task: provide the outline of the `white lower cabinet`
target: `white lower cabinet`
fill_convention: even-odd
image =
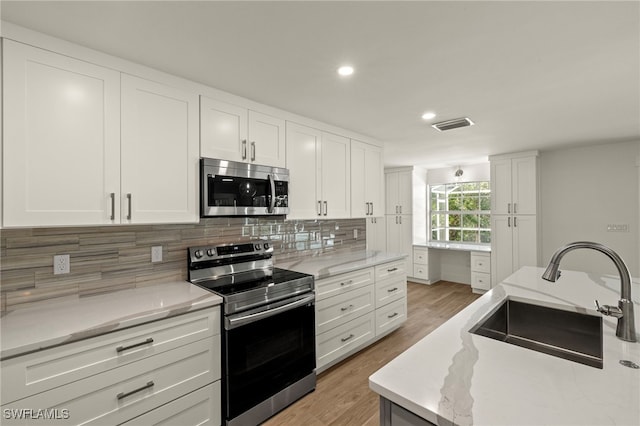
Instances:
[[[471,252],[470,256],[471,270],[471,287],[474,292],[483,292],[491,289],[491,254],[486,252]]]
[[[322,279],[316,281],[316,325],[317,373],[321,372],[397,328],[406,320],[406,281],[405,260],[398,260]]]
[[[57,416],[54,423],[62,425],[91,424],[121,424],[184,397],[194,391],[219,382],[221,374],[220,311],[218,307],[162,320],[2,361],[2,413],[42,408]],[[27,425],[37,423],[38,419],[16,415],[3,418],[3,424]],[[219,424],[220,398],[211,404],[212,417]],[[161,419],[164,415],[158,414],[157,419]]]

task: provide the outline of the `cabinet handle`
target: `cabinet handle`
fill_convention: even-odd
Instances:
[[[508,214],[512,213],[511,212],[511,203],[508,203]]]
[[[513,203],[513,213],[516,214],[517,212],[517,203]]]
[[[342,307],[341,310],[343,312],[348,310],[354,307],[355,306],[351,304],[345,307]]]
[[[402,224],[402,216],[399,216],[399,224]]]
[[[317,212],[318,216],[321,216],[322,214],[322,205],[320,200],[316,203],[318,203],[318,208]]]
[[[124,393],[126,392],[122,392],[118,394],[117,395],[117,399],[120,400],[136,393],[152,387],[154,386],[154,382],[150,380],[147,384],[140,387],[131,391]]]
[[[511,217],[508,217],[508,227],[511,227]]]
[[[399,269],[396,267],[388,269],[387,268],[387,272],[393,272]]]
[[[127,346],[119,346],[116,348],[116,352],[120,353],[120,352],[131,349],[137,347],[152,343],[154,342],[154,338],[147,338],[145,341],[134,344]]]
[[[127,220],[131,220],[132,214],[132,195],[133,194],[129,193],[126,195],[128,202],[128,213],[126,218]]]
[[[345,282],[341,282],[340,284],[341,286],[350,285],[353,283],[353,280],[349,280]]]
[[[399,288],[395,287],[391,289],[386,290],[389,292],[387,293],[391,293],[397,291],[398,289]]]
[[[374,215],[374,203],[372,202],[370,202],[371,210],[371,215]]]
[[[400,204],[399,209],[399,213],[402,214],[402,207]]]
[[[256,157],[256,148],[255,141],[252,141],[251,144],[251,161],[255,161]]]
[[[327,216],[328,210],[328,202],[326,201],[324,201],[324,216]]]
[[[111,211],[110,220],[114,220],[115,218],[115,193],[111,192],[113,193],[110,193],[111,205]]]
[[[514,217],[513,220],[513,226],[514,228],[517,227],[517,217]]]
[[[389,317],[389,319],[394,317],[398,315],[397,311],[396,313],[395,311],[393,314],[387,316],[388,319]]]
[[[398,216],[395,216],[395,223],[398,224]]]
[[[396,205],[395,208],[395,213],[398,214],[399,212],[399,206]]]
[[[247,140],[243,140],[242,143],[242,158],[244,161],[247,157]]]
[[[345,342],[353,338],[354,336],[355,338],[354,334],[350,334],[349,336],[341,339],[342,342]]]

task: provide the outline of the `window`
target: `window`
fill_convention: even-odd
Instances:
[[[478,182],[465,182],[434,185],[429,186],[430,212],[430,229],[432,241],[445,241],[475,243],[491,243],[490,219],[491,201],[490,183],[486,181]]]

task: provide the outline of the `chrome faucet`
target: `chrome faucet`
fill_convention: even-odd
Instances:
[[[604,315],[616,317],[618,320],[616,331],[616,336],[625,341],[636,342],[634,310],[631,298],[631,277],[628,269],[621,257],[611,249],[601,244],[592,242],[575,242],[566,245],[557,250],[553,255],[542,277],[544,279],[551,282],[555,282],[560,276],[559,265],[561,260],[565,254],[576,249],[586,248],[595,250],[604,254],[612,260],[619,272],[621,284],[621,296],[617,307],[608,305],[600,306],[597,300],[595,301],[598,312]]]

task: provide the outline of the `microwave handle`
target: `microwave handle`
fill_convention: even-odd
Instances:
[[[273,213],[275,206],[276,201],[276,197],[275,182],[273,176],[269,173],[268,178],[270,188],[271,196],[270,204],[267,208],[267,212],[269,213]]]

